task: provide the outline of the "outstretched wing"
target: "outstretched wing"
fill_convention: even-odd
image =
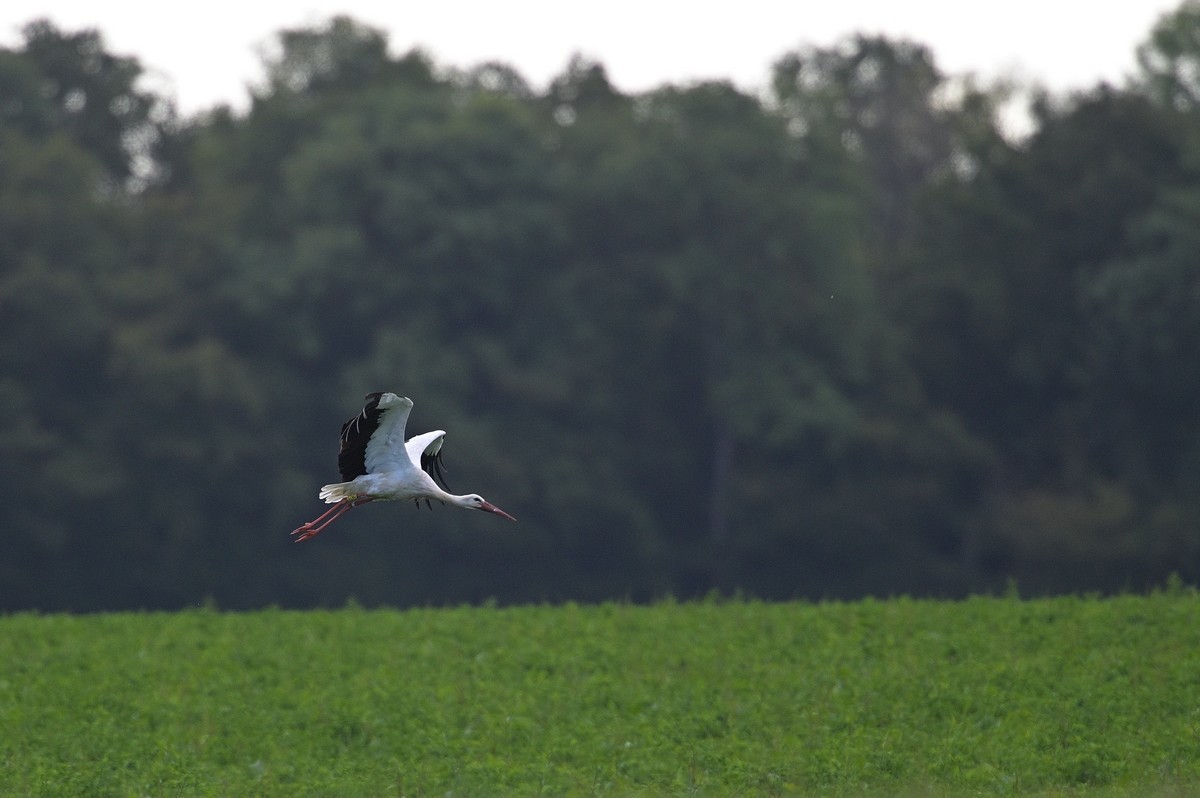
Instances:
[[[403,447],[405,427],[413,403],[407,398],[388,392],[374,392],[366,395],[363,411],[342,425],[338,464],[342,481],[350,481],[365,474],[390,471],[407,465],[407,454]]]
[[[407,455],[414,466],[419,467],[427,473],[445,490],[450,491],[444,477],[444,465],[441,455],[442,444],[446,433],[441,430],[435,430],[412,437],[406,444]]]

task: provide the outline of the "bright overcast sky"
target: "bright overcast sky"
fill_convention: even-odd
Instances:
[[[0,5],[0,46],[18,46],[20,25],[45,16],[67,31],[91,26],[100,29],[111,52],[136,56],[156,78],[150,88],[174,96],[185,115],[225,102],[242,109],[248,101],[247,86],[262,79],[260,51],[280,29],[319,24],[339,12],[387,31],[394,54],[421,46],[442,66],[468,67],[489,59],[509,63],[538,89],[561,72],[574,52],[600,61],[619,90],[637,92],[672,82],[726,77],[747,90],[767,84],[771,62],[802,44],[828,45],[855,31],[910,38],[932,48],[938,65],[949,74],[973,72],[985,79],[1008,75],[1041,82],[1054,90],[1087,88],[1103,80],[1119,84],[1134,70],[1134,52],[1159,16],[1179,6],[1179,0],[1009,0],[985,3],[942,0],[747,0],[708,4],[682,0],[606,0],[587,4],[544,0],[489,2],[381,0],[260,0],[154,3],[130,0],[1,0]]]

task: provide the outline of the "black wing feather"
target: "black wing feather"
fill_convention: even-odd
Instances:
[[[341,430],[338,466],[342,481],[347,482],[366,474],[365,460],[366,448],[371,437],[378,428],[382,411],[377,407],[383,392],[376,392],[365,395],[364,408],[359,414],[343,423]]]
[[[431,455],[424,452],[421,457],[421,468],[432,476],[439,485],[446,491],[451,491],[444,477],[444,464],[442,460],[440,449],[437,454]]]

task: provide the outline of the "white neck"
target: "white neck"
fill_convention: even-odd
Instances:
[[[465,508],[470,508],[474,509],[479,506],[472,502],[471,498],[474,494],[455,495],[447,492],[437,486],[436,491],[431,498],[442,501],[449,504]]]

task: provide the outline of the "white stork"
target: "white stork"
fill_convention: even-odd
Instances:
[[[326,485],[319,491],[319,498],[334,506],[317,518],[297,528],[291,533],[297,542],[312,538],[355,507],[373,501],[438,501],[469,509],[482,510],[515,521],[513,517],[476,494],[454,495],[446,491],[440,454],[445,431],[437,430],[417,435],[404,442],[405,428],[413,401],[389,392],[377,392],[366,395],[363,411],[342,425],[338,465],[343,482]]]

